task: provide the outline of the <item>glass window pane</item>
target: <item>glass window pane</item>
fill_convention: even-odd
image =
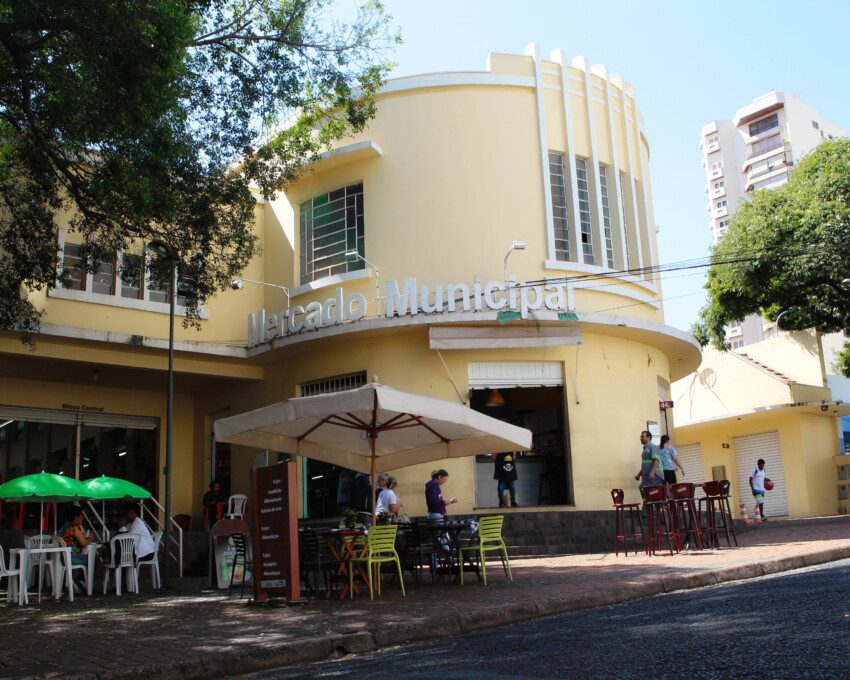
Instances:
[[[328,276],[361,269],[365,266],[361,259],[346,258],[345,253],[357,247],[361,255],[364,229],[362,182],[341,188],[314,198],[301,204],[299,208],[299,248],[300,280],[302,284]]]
[[[142,282],[143,258],[139,255],[134,255],[125,253],[122,259],[121,282],[121,296],[125,298],[134,299],[141,299],[142,295]]]
[[[96,270],[93,274],[92,288],[92,292],[108,295],[114,295],[115,289],[115,263],[114,256],[110,259],[100,262]]]
[[[63,271],[70,279],[67,288],[75,290],[85,290],[86,278],[86,274],[83,261],[80,255],[80,245],[65,243],[64,247],[63,258]]]

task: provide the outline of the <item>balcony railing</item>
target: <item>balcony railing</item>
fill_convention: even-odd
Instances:
[[[755,151],[751,150],[747,152],[746,156],[746,160],[751,160],[751,159],[771,152],[772,151],[783,148],[783,143],[780,138],[776,143],[769,146],[769,147]]]

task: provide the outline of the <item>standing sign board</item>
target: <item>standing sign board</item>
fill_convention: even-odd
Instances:
[[[292,602],[300,599],[300,582],[298,548],[295,462],[287,462],[253,469],[253,523],[254,593],[256,601],[264,601],[272,597],[283,597]]]

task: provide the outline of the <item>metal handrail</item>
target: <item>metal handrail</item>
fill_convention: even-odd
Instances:
[[[101,517],[94,506],[91,501],[86,501],[86,503],[99,522],[102,532],[99,534],[96,527],[91,521],[86,513],[84,513],[84,519],[89,525],[93,533],[100,543],[104,544],[109,542],[110,538],[110,533],[105,523],[105,517]]]
[[[166,520],[171,522],[171,525],[177,530],[176,535],[172,533],[169,534],[169,542],[177,547],[177,555],[176,560],[178,564],[178,576],[183,577],[183,531],[181,526],[175,521],[173,517],[166,517],[164,507],[154,498],[152,497],[146,500],[151,501],[162,513]],[[165,528],[156,513],[150,513],[156,523],[157,529],[162,530]],[[166,561],[166,569],[167,567],[167,559],[171,554],[169,549],[169,545],[165,545]],[[144,516],[144,504],[142,504],[142,516]]]

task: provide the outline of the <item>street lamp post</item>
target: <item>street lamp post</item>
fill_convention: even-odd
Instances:
[[[774,322],[775,326],[776,326],[777,330],[781,331],[782,329],[780,325],[780,321],[785,314],[792,313],[800,308],[797,306],[792,306],[782,311],[781,311]]]
[[[345,254],[345,258],[353,258],[361,260],[374,271],[376,282],[376,293],[377,315],[379,318],[381,314],[380,276],[379,269],[356,250],[348,250]]]
[[[249,283],[271,287],[280,290],[285,294],[287,302],[287,310],[290,306],[290,289],[281,285],[269,283],[264,281],[241,278],[236,278],[231,283],[231,288],[234,290],[241,290],[246,282]]]
[[[518,250],[524,250],[526,247],[526,241],[519,239],[514,239],[507,253],[504,258],[503,276],[506,283],[507,283],[507,262],[509,257],[513,251]]]
[[[168,373],[166,427],[165,460],[164,468],[165,486],[164,520],[163,537],[165,546],[164,559],[163,588],[169,589],[169,565],[168,558],[170,546],[171,489],[173,412],[174,370],[174,331],[175,303],[177,291],[177,277],[179,258],[175,250],[163,241],[156,240],[148,243],[148,251],[170,264],[170,289],[168,361]]]

